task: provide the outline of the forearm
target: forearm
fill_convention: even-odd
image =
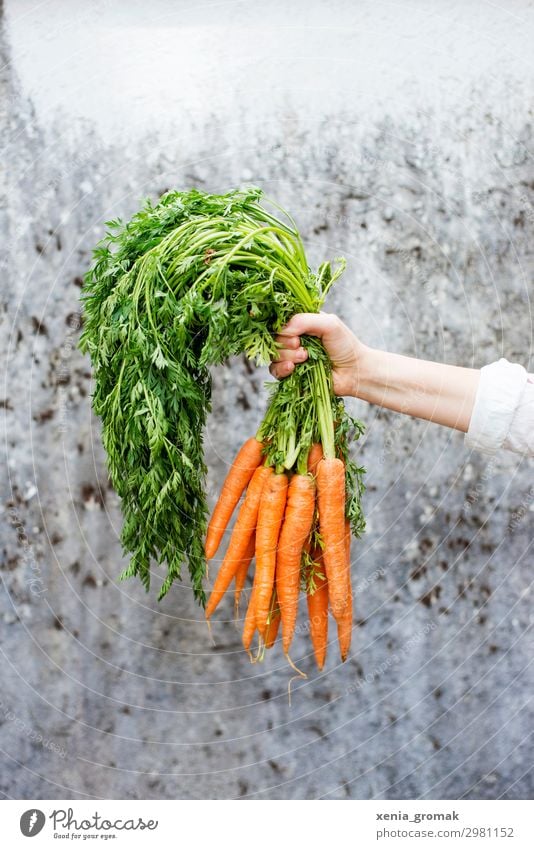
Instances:
[[[366,347],[359,357],[355,373],[353,395],[366,401],[392,410],[467,432],[473,408],[480,375],[479,370],[448,365],[421,360]]]

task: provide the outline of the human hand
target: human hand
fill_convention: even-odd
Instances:
[[[335,314],[321,313],[303,313],[294,315],[274,340],[280,345],[279,357],[270,365],[270,373],[279,380],[292,373],[296,365],[305,361],[309,356],[300,343],[300,336],[305,334],[317,337],[321,340],[329,356],[333,366],[333,391],[337,396],[355,395],[358,382],[358,373],[359,365],[367,349],[344,323]]]

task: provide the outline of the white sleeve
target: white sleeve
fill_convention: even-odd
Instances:
[[[469,428],[465,438],[467,446],[492,455],[502,447],[518,453],[534,456],[534,376],[528,374],[521,365],[509,363],[505,358],[482,368]]]

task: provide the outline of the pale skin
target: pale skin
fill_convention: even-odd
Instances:
[[[357,397],[370,403],[465,432],[468,430],[480,376],[479,370],[421,360],[368,347],[335,315],[324,313],[313,314],[303,313],[294,315],[275,340],[280,347],[278,359],[271,364],[270,369],[272,375],[279,379],[287,377],[297,365],[307,359],[307,353],[301,345],[300,336],[305,334],[319,337],[329,355],[333,366],[333,387],[336,395]]]

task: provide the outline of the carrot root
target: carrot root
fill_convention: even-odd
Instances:
[[[251,547],[251,538],[254,536],[261,494],[268,478],[272,473],[272,468],[261,466],[256,469],[252,477],[234,527],[228,548],[218,573],[206,608],[206,618],[210,617],[217,607],[233,579],[242,568],[247,570],[254,553]]]
[[[272,648],[276,640],[278,633],[281,620],[281,612],[278,602],[276,590],[274,590],[272,599],[271,606],[265,633],[265,648],[268,649]]]
[[[215,555],[232,514],[243,492],[247,486],[255,471],[262,461],[262,455],[263,445],[253,436],[244,443],[235,458],[225,480],[208,526],[205,544],[206,559],[210,559]]]
[[[317,480],[319,527],[324,546],[323,557],[328,584],[330,605],[334,617],[338,623],[342,618],[348,603],[348,569],[345,546],[345,466],[341,459],[322,459],[317,465]]]
[[[328,642],[328,583],[325,573],[322,551],[317,547],[312,554],[315,576],[315,588],[313,593],[309,592],[307,596],[307,602],[311,640],[317,665],[319,670],[323,669],[326,658]]]
[[[265,638],[269,610],[275,579],[276,555],[278,540],[283,519],[287,496],[288,480],[286,474],[274,474],[268,480],[261,494],[256,533],[256,570],[254,580],[254,587],[256,591],[256,626],[261,636]]]
[[[280,535],[276,557],[276,587],[281,613],[283,650],[287,656],[293,637],[297,618],[302,555],[304,547],[311,531],[315,512],[315,482],[310,475],[293,474],[289,484],[284,519]]]
[[[347,605],[343,615],[337,624],[338,640],[341,658],[342,662],[345,662],[349,651],[352,637],[353,623],[353,601],[350,570],[351,570],[350,548],[351,544],[351,530],[349,521],[345,520],[345,554],[347,566]]]

